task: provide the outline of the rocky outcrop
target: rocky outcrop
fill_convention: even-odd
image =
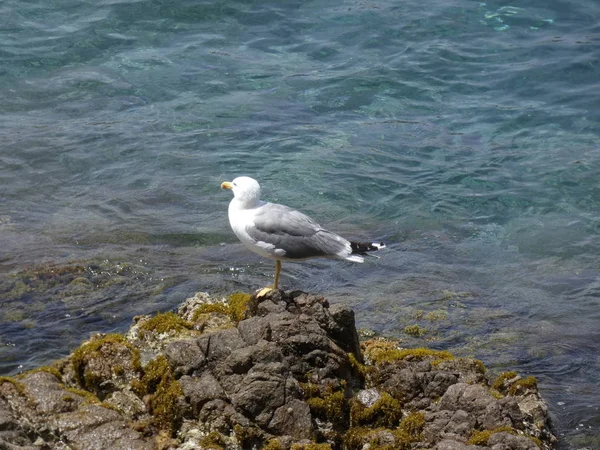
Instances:
[[[496,450],[552,449],[555,441],[545,404],[538,394],[536,380],[508,372],[491,382],[481,361],[457,358],[447,352],[427,349],[402,349],[393,341],[377,338],[359,344],[352,311],[341,305],[329,305],[325,298],[300,292],[273,291],[262,298],[237,293],[225,302],[200,293],[185,302],[177,312],[137,318],[127,335],[97,335],[65,359],[15,378],[0,378],[0,449],[216,449],[365,449],[369,448],[402,449],[474,450],[488,448]]]

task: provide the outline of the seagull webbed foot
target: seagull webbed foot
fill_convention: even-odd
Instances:
[[[275,286],[271,285],[260,290],[256,295],[257,298],[260,298],[265,296],[272,291],[276,289],[273,287]]]

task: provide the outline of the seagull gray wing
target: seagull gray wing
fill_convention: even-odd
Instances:
[[[246,232],[252,239],[272,245],[278,250],[282,257],[292,259],[302,259],[314,257],[344,257],[351,253],[350,243],[345,239],[324,229],[311,218],[300,212],[283,205],[266,203],[256,210],[254,217],[254,223],[246,228]]]

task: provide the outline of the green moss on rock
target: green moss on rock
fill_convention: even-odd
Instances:
[[[237,323],[253,314],[256,307],[255,300],[253,296],[249,294],[245,293],[233,293],[229,298],[230,316],[233,321]]]
[[[270,439],[262,448],[262,450],[285,450],[284,448],[278,439]]]
[[[484,364],[481,360],[475,359],[471,360],[474,362],[476,366],[479,373],[484,374],[488,371],[487,370]]]
[[[335,389],[331,386],[322,386],[311,383],[301,383],[307,403],[311,411],[315,416],[324,421],[328,421],[334,424],[343,425],[347,417],[347,402],[343,387]]]
[[[441,310],[435,310],[437,311],[432,311],[428,312],[425,316],[425,319],[433,322],[434,321],[440,321],[448,319],[448,315],[445,311]]]
[[[129,364],[132,370],[136,371],[140,371],[141,367],[139,350],[126,340],[125,337],[119,334],[108,334],[106,335],[97,335],[74,351],[71,357],[71,362],[79,384],[86,389],[97,391],[100,385],[104,380],[95,371],[86,370],[87,365],[92,359],[99,358],[103,358],[111,354],[115,354],[121,352],[125,349],[130,352],[130,359]]]
[[[40,372],[44,372],[49,373],[56,377],[59,381],[62,381],[62,374],[58,368],[53,366],[43,366],[33,369],[29,370],[21,374],[17,375],[17,378],[22,378],[28,375],[34,374]]]
[[[70,285],[76,285],[91,286],[92,284],[87,278],[83,277],[76,277],[78,278],[74,278],[70,283]]]
[[[234,425],[234,430],[235,436],[239,444],[243,448],[254,448],[262,443],[262,439],[261,432],[258,428],[254,427],[244,427],[238,424]]]
[[[397,347],[399,343],[383,339],[374,339],[363,343],[362,346],[365,356],[375,364],[388,363],[404,359],[413,361],[418,360],[431,359],[436,362],[453,359],[454,355],[447,351],[442,351],[425,348],[402,349]]]
[[[78,396],[82,397],[90,404],[99,404],[101,403],[98,397],[93,393],[86,390],[72,387],[65,387],[65,391],[69,392]],[[66,397],[69,395],[67,394],[64,396]],[[70,401],[65,398],[65,400]]]
[[[394,398],[388,392],[383,392],[378,400],[371,407],[365,407],[358,399],[353,399],[351,403],[350,414],[351,426],[362,426],[379,427],[394,428],[398,426],[402,417],[402,404],[399,400]]]
[[[149,405],[153,416],[153,424],[160,430],[164,430],[171,434],[177,430],[182,420],[182,412],[179,406],[178,399],[183,396],[183,391],[180,384],[174,377],[173,371],[166,358],[162,354],[155,359],[149,362],[143,369],[144,374],[140,380],[134,380],[131,385],[133,390],[138,396],[142,397],[146,395],[150,395]]]
[[[423,413],[417,412],[412,412],[402,419],[401,424],[400,422],[399,430],[405,433],[411,437],[415,441],[421,440],[421,434],[423,430],[425,423],[425,417]]]
[[[292,444],[291,449],[289,450],[332,450],[332,448],[330,444],[324,443],[313,443],[309,444]]]
[[[314,414],[319,417],[332,422],[336,422],[343,417],[345,406],[345,397],[343,392],[337,391],[325,396],[324,398],[316,397],[307,399],[307,403]]]
[[[417,442],[410,435],[403,431],[398,429],[393,430],[385,428],[351,427],[344,435],[344,448],[347,450],[362,450],[366,445],[370,448],[380,450],[411,450],[413,442]],[[389,443],[391,439],[394,443]]]
[[[351,366],[355,371],[359,373],[362,377],[367,378],[373,373],[374,367],[363,364],[357,360],[356,356],[352,353],[348,353],[348,359]]]
[[[407,326],[404,329],[404,333],[414,337],[419,337],[423,336],[426,332],[426,329],[416,324],[413,325]]]
[[[206,303],[199,306],[194,312],[192,318],[192,322],[196,322],[201,315],[206,314],[221,314],[226,316],[230,316],[230,308],[228,304],[222,303]]]
[[[212,314],[217,314],[228,317],[235,325],[251,315],[256,306],[252,295],[244,293],[233,293],[226,302],[204,303],[196,308],[192,316],[192,322],[195,323],[198,321],[205,320]]]
[[[509,390],[509,394],[514,396],[515,395],[521,395],[526,393],[529,391],[537,391],[537,386],[538,382],[537,377],[529,376],[525,378],[516,381],[510,386]]]
[[[178,333],[192,328],[192,324],[173,312],[169,312],[165,313],[160,313],[143,322],[139,326],[139,337],[142,338],[145,331],[150,332],[154,332],[159,334],[171,332],[175,332]]]
[[[203,437],[198,441],[202,449],[211,450],[220,450],[226,448],[226,441],[224,437],[220,433],[216,432],[212,432],[207,435]]]
[[[507,427],[501,427],[494,429],[490,430],[474,431],[468,441],[466,445],[475,445],[486,446],[490,437],[496,433],[503,432],[507,432],[512,434],[516,434],[515,430],[510,427],[506,426]]]
[[[502,392],[505,390],[507,382],[517,377],[517,373],[513,371],[507,371],[509,372],[504,372],[499,375],[494,382],[492,386],[492,388],[500,392]]]
[[[534,376],[529,376],[523,379],[519,377],[517,373],[513,371],[504,372],[499,375],[494,382],[491,389],[492,393],[497,392],[502,395],[522,395],[527,393],[530,391],[537,391],[537,380]]]
[[[532,442],[540,448],[543,448],[543,444],[541,440],[534,436],[530,435],[526,435]]]
[[[18,299],[22,297],[26,294],[34,290],[34,289],[26,284],[22,281],[15,281],[12,286],[8,291],[3,294],[7,300],[13,300]]]
[[[351,450],[363,449],[364,445],[383,450],[410,450],[416,442],[421,440],[426,418],[423,413],[417,412],[410,413],[403,418],[401,402],[384,392],[378,401],[369,408],[359,403],[356,399],[352,401],[351,418],[351,425],[343,437],[344,448]]]
[[[491,395],[495,398],[499,400],[505,397],[502,393],[495,389],[491,388],[490,391]]]
[[[5,322],[23,322],[27,317],[26,311],[22,309],[12,309],[10,310],[4,311],[2,314],[2,321]]]
[[[0,289],[3,294],[3,298],[10,300],[15,300],[21,298],[27,294],[45,291],[59,287],[67,286],[75,279],[85,276],[86,272],[86,268],[80,265],[53,266],[51,265],[42,265],[32,269],[26,270],[12,276],[10,280],[6,283],[0,283]]]
[[[4,383],[9,383],[13,385],[18,393],[23,396],[26,396],[26,388],[24,384],[11,377],[1,376],[0,377],[0,385]]]
[[[364,427],[351,427],[344,435],[344,448],[349,450],[362,449],[365,443],[371,444],[372,442],[374,433],[377,431],[370,428]]]
[[[183,396],[183,391],[180,385],[176,380],[169,383],[161,383],[153,397],[150,404],[154,417],[153,421],[157,428],[169,431],[173,434],[179,427],[179,423],[181,420],[181,413],[178,409],[178,404],[177,399]]]

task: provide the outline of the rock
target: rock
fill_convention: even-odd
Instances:
[[[98,399],[91,393],[67,388],[51,373],[40,371],[24,376],[15,383],[5,382],[0,385],[0,417],[3,423],[0,439],[4,440],[4,444],[0,444],[0,448],[79,448],[98,450],[119,448],[138,449],[153,449],[153,443],[128,426],[126,418],[117,412],[101,405]]]
[[[340,304],[335,304],[330,307],[329,311],[331,316],[326,325],[325,328],[336,342],[344,351],[360,356],[359,362],[362,362],[362,358],[357,330],[355,327],[355,319],[354,312],[349,308]]]
[[[260,317],[252,317],[243,321],[238,324],[238,329],[244,341],[250,345],[257,344],[260,340],[271,341],[271,327],[268,318]]]
[[[271,420],[268,425],[269,432],[278,436],[290,436],[296,441],[304,439],[310,439],[314,437],[315,431],[311,419],[310,408],[306,402],[295,399],[276,409]]]
[[[133,380],[138,378],[141,367],[139,350],[120,335],[114,334],[110,335],[97,335],[85,343],[74,352],[69,361],[78,383],[84,388],[92,392],[102,399],[116,390],[127,388]]]
[[[186,399],[191,405],[193,413],[197,414],[208,401],[219,399],[225,400],[227,397],[225,392],[214,376],[210,372],[205,372],[199,377],[182,376],[179,381]]]
[[[493,450],[537,450],[538,446],[528,437],[515,435],[505,432],[500,432],[492,435],[488,441],[488,446]]]
[[[167,312],[154,318],[138,317],[127,335],[97,335],[61,362],[14,379],[0,378],[0,448],[172,449],[221,448],[228,449],[311,448],[315,443],[332,450],[378,448],[457,450],[529,450],[535,448],[552,449],[555,442],[546,405],[538,394],[536,381],[506,374],[496,384],[500,390],[494,390],[480,362],[429,349],[402,349],[393,341],[377,338],[360,344],[352,310],[342,305],[330,305],[323,297],[300,292],[271,291],[261,299],[237,293],[230,303],[200,293],[183,303],[177,314]]]
[[[283,365],[279,363],[272,363],[269,365],[262,365],[252,369],[242,380],[240,389],[231,396],[232,405],[237,409],[254,418],[255,422],[261,427],[265,427],[269,422],[275,410],[285,403],[285,378]]]
[[[364,389],[359,391],[356,395],[356,399],[365,407],[369,408],[373,406],[377,401],[381,399],[381,395],[379,391],[373,387],[369,389]]]
[[[453,440],[444,439],[444,440],[438,443],[434,448],[436,450],[483,450],[487,447],[483,447],[474,445],[467,445],[461,442]]]
[[[185,340],[170,342],[165,348],[165,355],[171,366],[176,367],[176,375],[180,376],[189,374],[199,369],[204,363],[206,358],[204,352],[198,344],[198,339],[192,340]]]
[[[227,299],[216,299],[212,297],[208,294],[204,292],[198,292],[192,297],[188,298],[180,305],[178,309],[178,313],[184,320],[188,321],[192,321],[195,314],[199,307],[206,304],[225,304]]]
[[[244,347],[247,345],[242,338],[238,329],[234,328],[204,335],[198,339],[197,344],[201,349],[207,360],[207,365],[209,366],[227,357],[233,350]]]
[[[148,412],[145,404],[138,396],[128,389],[114,392],[111,396],[106,399],[104,403],[115,408],[126,417],[131,419],[135,419]]]

